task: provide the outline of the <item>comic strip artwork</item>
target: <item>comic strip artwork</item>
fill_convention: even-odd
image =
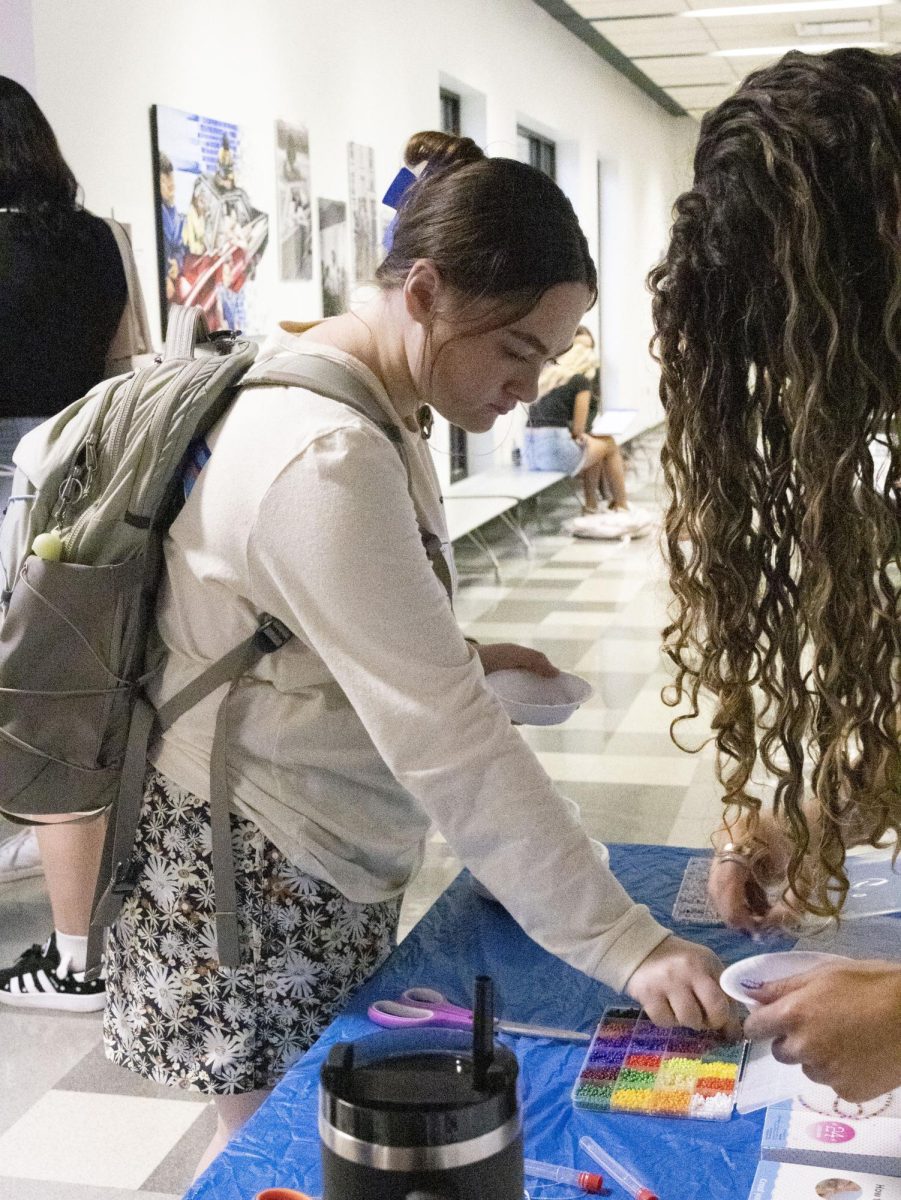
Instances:
[[[248,329],[248,302],[257,268],[268,241],[268,216],[252,204],[242,172],[242,135],[239,125],[163,106],[151,107],[161,308],[165,333],[166,314],[171,304],[198,305],[204,309],[211,329]]]
[[[375,186],[374,153],[372,147],[351,142],[348,146],[349,192],[353,237],[353,277],[356,282],[367,282],[374,278],[379,256],[378,225],[378,212],[379,206]]]
[[[276,124],[276,173],[278,208],[279,264],[280,278],[285,281],[310,280],[313,274],[313,242],[309,140],[307,128],[278,120]]]
[[[319,199],[319,215],[323,313],[324,317],[337,315],[347,310],[349,299],[347,260],[347,206],[343,201]]]

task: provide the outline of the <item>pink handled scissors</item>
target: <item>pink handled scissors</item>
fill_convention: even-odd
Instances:
[[[378,1000],[369,1007],[368,1016],[373,1022],[388,1028],[436,1027],[435,1026],[470,1029],[473,1023],[473,1011],[450,1003],[442,993],[427,987],[413,987],[403,992],[398,1001]],[[527,1036],[589,1042],[592,1035],[576,1031],[496,1020],[495,1027],[498,1031]]]

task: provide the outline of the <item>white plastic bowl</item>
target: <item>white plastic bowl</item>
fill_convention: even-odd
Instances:
[[[524,725],[547,726],[564,722],[586,701],[593,695],[593,689],[587,681],[572,673],[562,672],[553,677],[545,677],[523,669],[510,669],[493,672],[486,676],[487,683],[496,694],[512,720]]]
[[[819,966],[832,961],[852,961],[842,956],[823,952],[809,951],[786,951],[760,954],[743,959],[727,967],[720,976],[719,985],[725,993],[750,1008],[758,1006],[759,1002],[755,999],[753,990],[748,990],[742,985],[745,980],[761,983],[771,982],[810,971]]]

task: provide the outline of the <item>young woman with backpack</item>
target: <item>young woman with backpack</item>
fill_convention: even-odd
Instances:
[[[551,179],[521,162],[486,158],[470,140],[428,133],[410,139],[406,162],[423,170],[403,195],[374,295],[354,311],[311,326],[285,324],[262,350],[260,364],[297,352],[317,357],[369,392],[402,443],[410,476],[383,428],[331,398],[291,385],[245,390],[207,438],[209,454],[166,538],[164,580],[156,614],[162,666],[151,698],[157,706],[253,630],[262,612],[278,618],[294,636],[229,691],[227,759],[241,939],[241,966],[223,969],[217,960],[210,864],[209,775],[217,694],[187,712],[152,746],[134,862],[138,881],[107,942],[106,1052],[116,1062],[149,1078],[215,1095],[220,1122],[204,1166],[392,948],[401,895],[419,867],[430,823],[536,941],[581,970],[640,1001],[657,1022],[722,1027],[731,1011],[716,982],[721,964],[710,951],[672,936],[626,896],[485,683],[485,673],[508,666],[554,673],[544,655],[513,645],[475,646],[463,639],[439,574],[450,585],[453,567],[438,485],[426,440],[432,407],[464,430],[484,432],[517,404],[533,402],[544,363],[569,348],[581,317],[596,297],[596,272],[572,207]],[[434,572],[423,548],[423,528],[441,543],[445,571]]]

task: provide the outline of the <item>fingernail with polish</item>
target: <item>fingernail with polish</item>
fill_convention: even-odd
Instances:
[[[754,991],[764,986],[764,981],[752,979],[740,979],[740,984],[745,990]]]

